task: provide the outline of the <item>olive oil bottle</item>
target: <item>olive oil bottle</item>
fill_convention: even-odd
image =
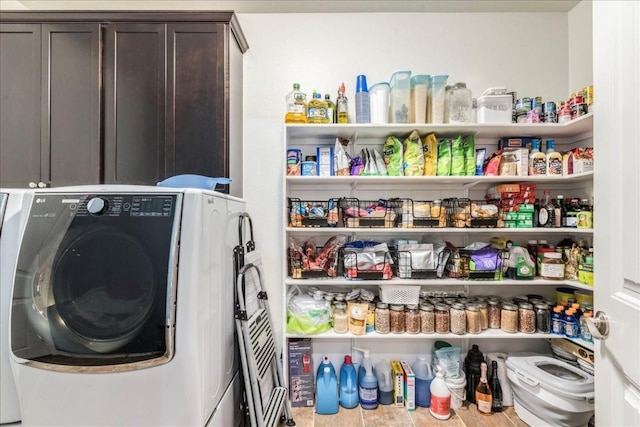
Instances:
[[[338,95],[336,101],[336,123],[348,123],[348,101],[345,95],[345,91],[346,91],[344,83],[342,83],[338,91]]]

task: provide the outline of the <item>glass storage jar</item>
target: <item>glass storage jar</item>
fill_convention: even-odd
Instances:
[[[380,334],[388,334],[390,331],[390,313],[389,309],[388,304],[379,301],[376,305],[374,316],[375,331]]]
[[[459,82],[454,84],[450,91],[450,94],[448,100],[448,123],[455,123],[460,124],[467,123],[471,123],[472,113],[472,94],[471,90],[467,88],[465,82]]]
[[[547,304],[541,303],[534,306],[536,317],[536,328],[537,332],[544,333],[550,333],[551,324],[550,323],[550,313]]]
[[[333,312],[334,332],[340,334],[348,332],[348,316],[346,310],[346,304],[341,302],[337,302]]]
[[[407,333],[414,334],[418,334],[420,331],[420,314],[418,310],[418,306],[414,304],[407,304],[405,312],[405,329]]]
[[[493,299],[489,299],[487,302],[487,307],[489,322],[489,328],[495,329],[499,329],[501,327],[500,316],[501,318],[500,307],[500,301]]]
[[[460,335],[465,333],[466,322],[465,317],[465,306],[461,303],[457,302],[450,305],[450,331],[455,334],[459,334]]]
[[[436,333],[449,333],[449,306],[443,303],[435,304],[435,329]]]
[[[420,305],[420,318],[421,332],[428,334],[434,333],[435,329],[435,308],[433,304],[428,303],[424,303]]]
[[[518,307],[514,304],[503,301],[501,309],[501,327],[502,331],[512,333],[516,333],[517,329]]]
[[[485,330],[488,329],[489,325],[488,310],[488,303],[485,301],[477,301],[475,304],[478,306],[480,314],[480,326],[481,330]]]
[[[480,311],[480,306],[476,303],[470,303],[465,305],[466,325],[466,332],[469,333],[476,334],[481,332],[481,325],[482,321]]]
[[[534,310],[532,304],[523,302],[518,305],[518,331],[525,333],[534,333],[536,329],[536,318]]]
[[[405,332],[405,321],[404,306],[400,304],[392,304],[390,307],[390,332],[399,334]]]

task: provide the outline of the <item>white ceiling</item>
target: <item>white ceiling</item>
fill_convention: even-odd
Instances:
[[[174,1],[164,0],[113,0],[109,1],[97,0],[19,0],[23,5],[30,9],[45,10],[209,10],[233,10],[238,13],[320,13],[385,12],[512,12],[569,12],[580,0],[429,0],[425,1],[383,0],[286,0],[278,1],[256,0],[218,1],[186,0]]]

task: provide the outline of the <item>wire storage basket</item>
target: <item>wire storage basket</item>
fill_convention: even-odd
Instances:
[[[391,252],[394,263],[394,272],[397,277],[405,279],[433,279],[437,278],[437,260],[434,256],[432,259],[425,259],[424,252],[408,249],[392,249]]]
[[[466,198],[450,198],[443,201],[446,210],[449,226],[457,228],[494,228],[498,226],[499,212],[497,204],[481,200],[473,200]]]
[[[398,199],[361,200],[357,198],[342,198],[340,201],[340,208],[341,216],[344,226],[350,228],[393,228],[397,226],[396,217],[397,208],[399,203]]]
[[[333,198],[325,201],[311,200],[302,200],[298,198],[288,198],[289,221],[290,227],[337,227],[339,218],[338,212],[339,206],[339,199]]]
[[[509,262],[510,251],[507,249],[496,249],[489,246],[480,250],[468,250],[462,249],[459,251],[460,255],[460,278],[474,280],[502,280],[505,276]]]
[[[408,198],[398,199],[395,203],[399,226],[403,228],[424,228],[447,227],[447,220],[446,211],[441,200],[415,200]]]
[[[388,280],[392,278],[393,274],[392,266],[393,262],[389,249],[375,250],[364,250],[357,248],[342,247],[340,250],[340,258],[342,261],[342,266],[345,277],[352,279],[375,280]]]

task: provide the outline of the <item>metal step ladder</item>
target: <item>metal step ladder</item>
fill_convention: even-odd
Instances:
[[[273,427],[284,421],[287,426],[294,426],[288,391],[280,368],[266,292],[264,288],[261,269],[261,260],[253,242],[253,231],[250,218],[247,214],[240,214],[240,243],[236,250],[236,266],[237,271],[236,292],[236,309],[235,318],[245,391],[245,395],[251,426],[258,427]],[[249,220],[251,239],[244,245],[244,220]]]

